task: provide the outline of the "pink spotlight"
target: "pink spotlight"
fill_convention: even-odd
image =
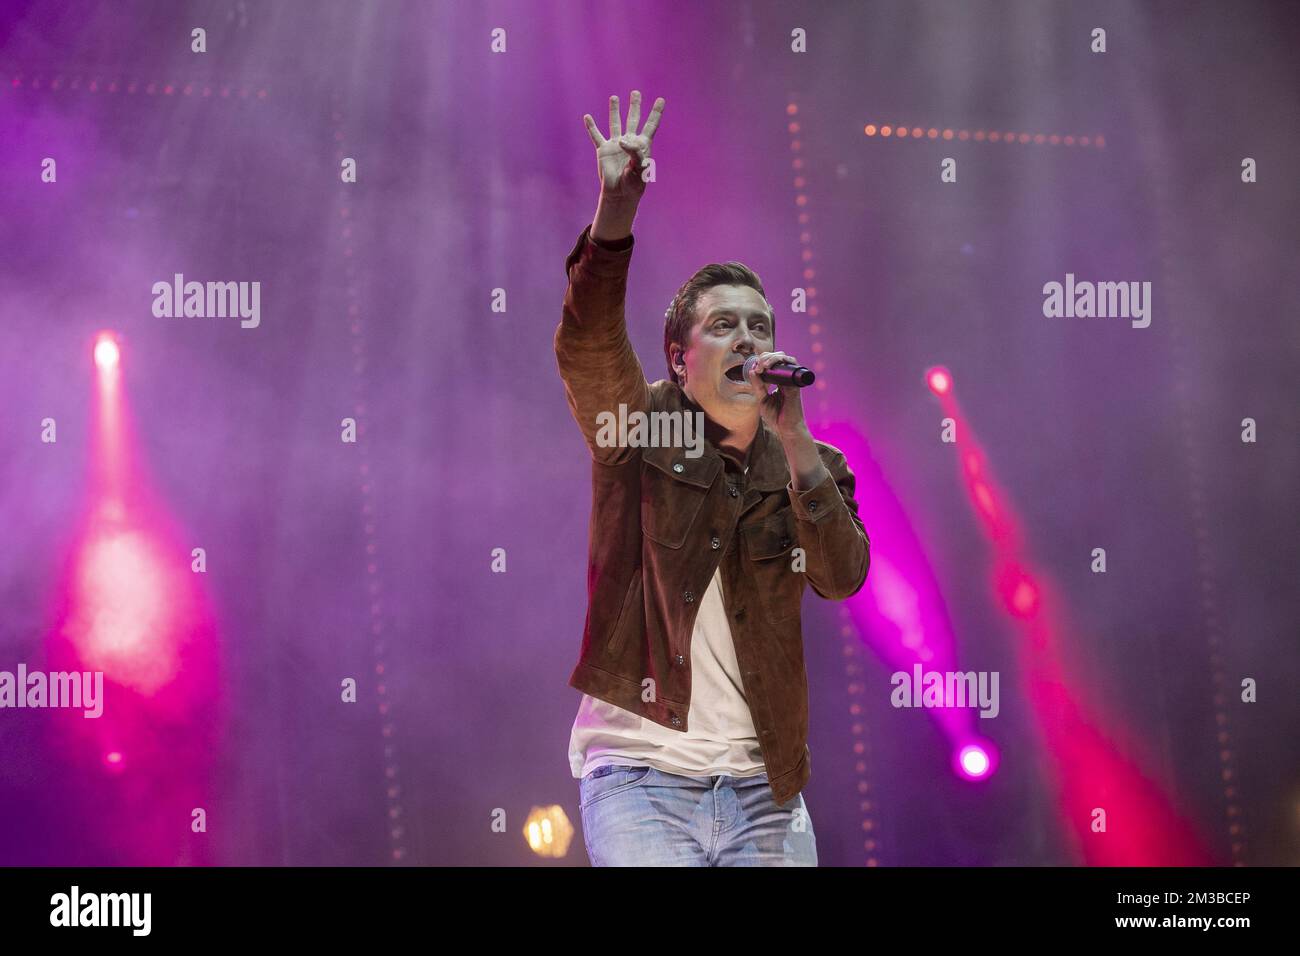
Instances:
[[[1011,598],[1013,610],[1021,617],[1031,617],[1038,606],[1038,591],[1030,580],[1023,580],[1016,585]]]
[[[946,368],[940,366],[933,368],[927,372],[926,378],[928,386],[937,395],[945,395],[950,391],[952,383],[951,375]]]
[[[97,338],[94,350],[94,359],[97,366],[105,372],[116,368],[120,360],[120,349],[112,335],[108,333],[101,333]]]
[[[988,752],[981,746],[977,744],[967,744],[960,749],[957,756],[957,770],[968,779],[977,780],[985,777],[992,771],[992,761]]]

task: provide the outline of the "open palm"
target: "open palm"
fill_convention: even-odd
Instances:
[[[641,93],[632,90],[625,134],[621,123],[619,101],[616,95],[609,97],[610,136],[606,139],[589,113],[583,117],[589,135],[596,148],[602,195],[617,200],[639,200],[645,189],[642,173],[649,159],[652,141],[659,124],[665,102],[662,97],[656,100],[643,128],[638,132],[641,108]]]

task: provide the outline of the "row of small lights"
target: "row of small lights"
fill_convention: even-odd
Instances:
[[[22,75],[14,75],[11,79],[11,87],[16,88],[82,91],[93,93],[104,92],[112,95],[121,92],[132,95],[141,90],[147,95],[158,93],[169,96],[179,92],[185,96],[197,94],[202,97],[218,96],[223,98],[266,99],[268,95],[267,89],[233,88],[227,85],[218,87],[207,84],[186,83],[182,86],[176,83],[149,82],[143,85],[137,80],[122,81],[114,78],[105,83],[100,77],[93,78],[83,85],[81,76],[74,76],[66,79],[61,75],[54,76],[46,87],[39,76],[25,80]]]
[[[1072,147],[1076,145],[1087,148],[1105,148],[1104,135],[1080,136],[1038,133],[987,131],[983,130],[945,129],[898,126],[867,124],[864,128],[865,135],[869,137],[879,136],[886,138],[940,139],[978,142],[1062,145]]]
[[[816,301],[817,289],[810,283],[817,275],[811,264],[814,257],[804,170],[805,165],[802,155],[801,126],[798,120],[798,105],[792,100],[787,104],[788,130],[791,138],[793,181],[803,267],[802,278],[806,281],[807,313],[814,320],[820,311]],[[867,852],[866,865],[870,867],[878,866],[876,828],[866,771],[867,744],[860,704],[855,700],[848,707],[853,720],[851,727],[858,780],[857,785],[864,837],[863,849]],[[861,669],[856,659],[860,642],[847,608],[841,607],[841,635],[844,640],[842,652],[846,659],[845,672],[849,680],[848,693],[853,698],[862,692],[862,683],[857,679]],[[812,321],[808,326],[808,333],[815,359],[812,366],[814,372],[821,373],[824,369],[822,331],[820,322]],[[828,411],[828,403],[823,393],[818,402],[818,410],[823,416]],[[813,387],[824,393],[826,387],[824,378],[818,378]]]
[[[866,866],[871,867],[879,866],[878,843],[875,835],[876,823],[870,785],[867,776],[868,737],[866,737],[862,705],[855,699],[849,704],[849,713],[852,718],[851,733],[854,739],[852,747],[855,758],[855,768],[858,778],[856,787],[859,797],[859,809],[862,815],[861,827],[864,833],[863,849],[867,852]],[[845,674],[849,678],[848,691],[851,698],[858,698],[864,691],[865,686],[860,677],[862,669],[858,662],[862,641],[848,608],[842,605],[839,612],[841,620],[842,654],[845,659]]]
[[[377,707],[381,720],[388,824],[392,859],[399,862],[406,857],[403,811],[394,737],[395,727],[390,717],[390,706],[386,696],[385,671],[385,622],[381,603],[373,486],[371,478],[367,441],[359,440],[356,446],[359,472],[370,623],[375,660]],[[338,210],[342,221],[339,234],[345,261],[346,295],[352,346],[354,381],[356,398],[354,411],[358,439],[364,439],[367,432],[364,373],[366,362],[355,265],[353,261],[353,227],[349,202],[341,197]],[[336,95],[333,101],[334,140],[338,143],[344,142],[341,107]],[[336,149],[336,163],[344,159],[343,147]]]
[[[1203,476],[1193,436],[1193,421],[1186,394],[1189,375],[1185,352],[1187,345],[1180,334],[1173,336],[1173,354],[1176,374],[1175,387],[1179,404],[1180,431],[1186,462],[1199,573],[1199,581],[1211,670],[1217,744],[1230,848],[1234,866],[1245,866],[1245,830],[1236,787],[1234,761],[1228,724],[1226,680],[1220,653],[1221,645],[1215,583],[1212,574],[1212,552],[1208,544],[1209,533],[1203,506],[1205,498]]]
[[[800,154],[804,146],[799,136],[802,127],[797,118],[799,106],[793,101],[787,104],[786,110],[789,117],[788,128],[791,138],[793,180],[795,191],[795,203],[798,209],[797,220],[800,227],[799,241],[801,246],[802,279],[809,284],[805,286],[807,315],[815,319],[820,312],[816,303],[817,289],[810,283],[817,275],[812,265],[813,255],[811,232],[809,228],[810,216],[807,210],[808,199],[804,172],[805,162]],[[821,325],[814,321],[809,324],[808,329],[812,352],[817,356],[811,366],[814,372],[821,373],[825,367],[825,362],[819,357],[825,348],[820,340]],[[824,414],[829,409],[824,394],[818,402],[818,411]],[[812,387],[824,393],[826,387],[824,379],[818,378]]]

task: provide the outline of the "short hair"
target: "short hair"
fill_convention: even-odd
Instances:
[[[731,261],[724,263],[711,263],[698,270],[677,292],[665,313],[664,352],[671,381],[680,384],[671,359],[671,346],[676,343],[685,351],[689,341],[690,332],[695,324],[698,301],[707,290],[720,285],[738,285],[750,287],[759,293],[766,304],[773,335],[775,337],[775,317],[771,304],[767,302],[763,286],[759,276],[740,262]]]

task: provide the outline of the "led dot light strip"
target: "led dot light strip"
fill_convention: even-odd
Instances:
[[[985,143],[1014,143],[1104,149],[1105,137],[1099,134],[1094,136],[1085,135],[1036,133],[990,130],[944,129],[868,124],[864,128],[864,134],[868,137],[878,137],[886,139],[945,140],[971,141]]]
[[[78,75],[67,76],[58,74],[49,77],[35,76],[27,77],[20,73],[11,75],[10,88],[88,93],[92,94],[157,95],[170,96],[175,95],[250,100],[266,100],[269,94],[267,88],[232,87],[228,84],[195,81],[183,83],[175,82],[147,81],[131,78],[93,76],[88,78]]]
[[[879,866],[877,832],[867,772],[868,741],[859,698],[863,692],[860,662],[861,640],[847,607],[841,606],[840,611],[842,646],[850,705],[852,747],[858,780],[856,786],[862,818],[863,848],[866,853],[865,866]],[[814,359],[810,366],[817,373],[824,371],[822,328],[818,320],[817,288],[812,284],[817,274],[812,264],[814,257],[805,171],[797,98],[791,93],[786,108],[792,158],[794,197],[799,229],[800,258],[803,265],[801,277],[805,283],[807,315],[811,318],[807,331]],[[819,377],[812,387],[820,392],[817,410],[824,425],[828,409],[825,378]]]
[[[366,566],[366,591],[369,598],[369,616],[375,662],[375,690],[383,740],[383,757],[391,860],[400,863],[406,856],[404,817],[394,736],[395,730],[386,693],[386,653],[384,608],[380,599],[381,585],[375,519],[375,497],[368,452],[366,413],[366,352],[360,316],[361,302],[353,257],[353,224],[345,186],[341,189],[338,207],[340,222],[338,236],[345,262],[346,296],[353,361],[354,406],[358,441],[355,450],[359,458],[358,471]],[[341,106],[336,95],[333,100],[334,141],[339,145],[344,141]],[[337,145],[335,162],[341,164],[344,157],[343,146]]]
[[[803,264],[801,277],[805,284],[807,315],[814,320],[818,315],[817,290],[812,281],[816,276],[816,271],[813,267],[812,233],[809,227],[810,215],[807,210],[808,198],[806,191],[805,161],[800,154],[803,147],[800,137],[801,125],[797,119],[798,107],[792,95],[786,107],[786,114],[790,117],[787,128],[791,138],[793,181],[799,228],[800,257]],[[825,369],[825,362],[820,357],[824,350],[820,324],[813,320],[807,327],[811,350],[816,357],[809,365],[813,371],[820,374]],[[821,393],[816,409],[823,417],[828,412],[828,404],[824,395],[826,384],[821,377],[811,386]]]
[[[879,866],[878,843],[876,836],[877,822],[875,818],[870,784],[867,778],[868,758],[870,750],[860,698],[864,691],[861,666],[859,661],[863,644],[848,608],[842,606],[840,610],[842,647],[841,651],[845,661],[845,674],[848,679],[849,711],[852,721],[850,730],[853,738],[852,748],[855,760],[854,766],[858,777],[856,788],[859,798],[859,810],[862,816],[863,848],[866,853],[866,867]]]

